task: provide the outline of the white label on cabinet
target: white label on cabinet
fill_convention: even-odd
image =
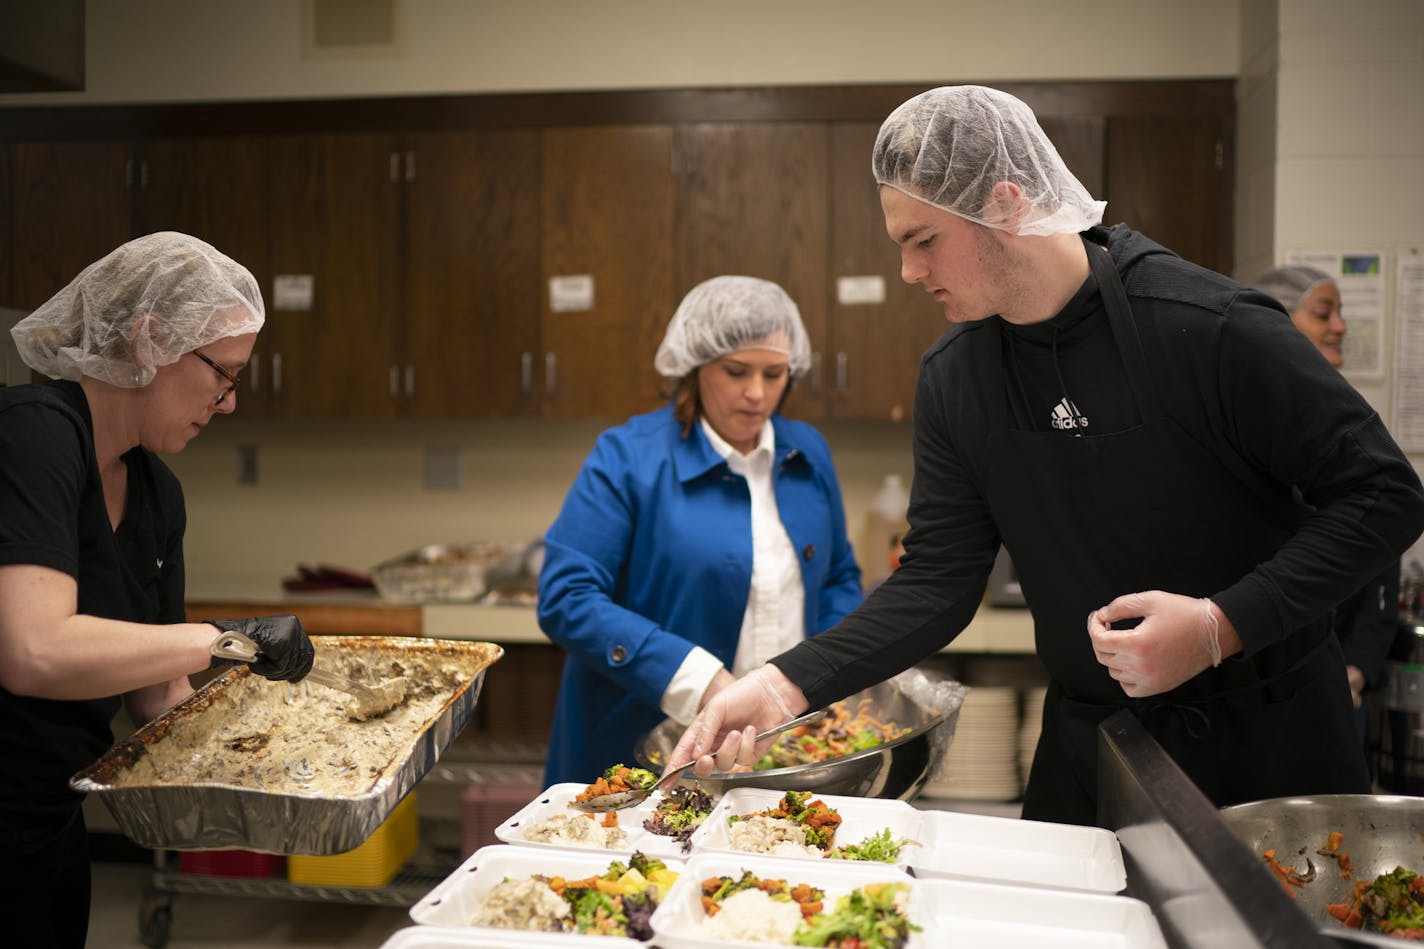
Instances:
[[[837,302],[842,305],[876,304],[885,302],[885,286],[884,279],[878,275],[850,276],[837,278]]]
[[[273,278],[273,310],[306,311],[312,310],[314,295],[314,274],[278,274]]]
[[[550,311],[557,312],[586,311],[592,309],[594,304],[594,280],[592,274],[573,274],[550,277],[549,282]]]

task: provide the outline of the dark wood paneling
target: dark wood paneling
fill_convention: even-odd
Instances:
[[[886,233],[877,187],[870,171],[870,157],[879,123],[839,123],[832,128],[831,302],[829,313],[827,368],[831,385],[830,415],[837,418],[895,420],[909,419],[921,354],[948,326],[940,307],[917,285],[906,284],[901,277],[899,250]],[[834,292],[837,277],[878,276],[885,282],[885,301],[877,304],[839,304]],[[845,358],[844,386],[836,386],[836,362]]]
[[[633,412],[651,410],[664,402],[651,364],[674,304],[675,267],[674,182],[670,164],[673,131],[665,125],[546,129],[542,141],[541,231],[542,235],[541,334],[545,354],[555,356],[554,386],[544,388],[540,411],[547,416],[622,418]],[[552,312],[546,287],[551,276],[593,274],[595,299],[592,311]],[[540,385],[547,383],[544,361],[535,361]]]
[[[11,305],[25,310],[36,308],[75,277],[87,265],[99,259],[131,237],[134,198],[129,183],[132,167],[129,142],[25,142],[12,145],[9,197],[10,230],[13,236]]]
[[[406,144],[414,163],[407,186],[409,229],[405,281],[408,291],[404,330],[405,361],[415,369],[415,384],[408,408],[413,414],[429,417],[521,415],[536,409],[535,390],[521,378],[521,359],[526,352],[531,362],[539,347],[539,135],[527,130],[434,133],[410,137]]]
[[[942,82],[928,81],[916,84],[853,85],[602,91],[245,102],[140,106],[0,107],[0,139],[79,138],[186,135],[299,134],[352,131],[532,127],[691,122],[740,122],[879,121],[904,100]],[[1218,115],[1234,111],[1234,81],[1229,79],[1165,81],[997,82],[993,86],[1021,98],[1041,116],[1124,115]]]
[[[1219,119],[1212,117],[1153,116],[1149,117],[1111,117],[1107,127],[1107,223],[1125,222],[1190,261],[1225,274],[1232,269],[1231,242],[1222,243],[1223,219],[1230,219],[1231,193],[1224,166],[1225,147]]]
[[[701,124],[678,127],[675,138],[675,159],[679,172],[677,231],[679,297],[696,284],[713,276],[734,274],[758,277],[778,283],[797,303],[814,351],[826,352],[826,251],[828,244],[828,128],[823,124]],[[809,379],[786,403],[787,414],[818,419],[825,415],[824,384],[819,392]]]

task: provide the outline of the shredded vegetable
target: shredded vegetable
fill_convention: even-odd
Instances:
[[[884,722],[869,714],[869,699],[862,699],[853,714],[842,700],[832,704],[826,717],[814,724],[793,729],[780,736],[768,751],[755,763],[755,770],[766,770],[823,761],[880,745],[906,734],[910,729],[891,722]]]

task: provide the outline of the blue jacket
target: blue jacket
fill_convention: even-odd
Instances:
[[[699,644],[731,668],[749,595],[752,566],[749,489],[744,478],[732,472],[696,424],[684,439],[669,406],[601,433],[546,536],[545,560],[539,583],[538,618],[545,635],[567,652],[546,767],[546,784],[591,781],[615,763],[632,764],[635,739],[664,719],[658,701],[691,648]],[[778,511],[802,566],[807,636],[831,627],[861,602],[860,576],[847,535],[840,490],[826,442],[812,426],[773,415],[775,442],[774,482]]]

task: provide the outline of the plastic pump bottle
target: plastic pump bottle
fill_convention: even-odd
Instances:
[[[902,476],[887,473],[867,512],[862,542],[865,546],[862,556],[863,582],[867,588],[883,579],[897,566],[901,540],[908,527],[907,520],[908,496]]]

